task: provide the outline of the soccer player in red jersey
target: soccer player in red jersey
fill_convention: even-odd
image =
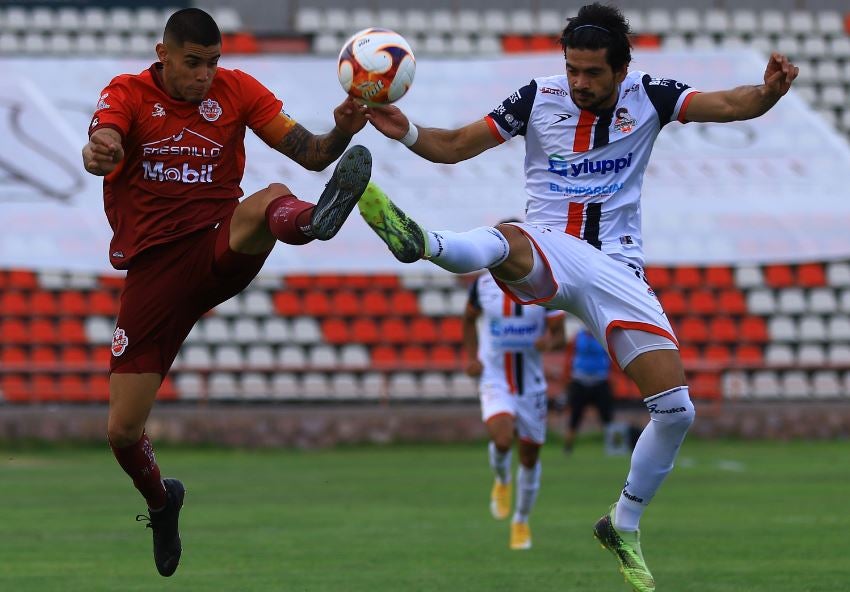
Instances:
[[[342,154],[351,139],[366,123],[362,108],[349,97],[334,110],[335,128],[323,135],[313,135],[284,112],[282,102],[249,74],[217,67],[221,52],[221,34],[211,16],[196,7],[175,11],[166,24],[162,43],[155,45],[159,61],[140,74],[116,76],[102,92],[89,128],[89,141],[82,150],[84,169],[103,178],[105,211],[114,234],[109,251],[113,267],[127,270],[112,347],[108,439],[116,459],[148,503],[156,567],[162,576],[173,575],[182,553],[177,521],[186,491],[177,479],[162,479],[145,426],[159,387],[189,331],[204,313],[243,290],[256,275],[277,241],[295,245],[334,237],[370,180],[371,155],[359,145]],[[269,145],[307,169],[320,171],[343,155],[316,205],[297,199],[286,186],[277,182],[239,202],[245,161],[244,136],[247,126]]]

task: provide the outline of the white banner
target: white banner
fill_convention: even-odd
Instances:
[[[694,264],[815,260],[850,256],[847,227],[850,222],[850,149],[845,140],[793,93],[762,118],[729,124],[670,124],[661,132],[644,183],[643,214],[646,257],[651,264]],[[0,154],[0,266],[109,272],[107,256],[110,231],[102,207],[101,180],[82,171],[80,153],[91,112],[101,89],[117,73],[142,71],[150,62],[121,59],[0,59],[0,133],[3,139]],[[515,139],[472,160],[452,166],[431,164],[367,127],[354,141],[370,148],[374,157],[373,178],[410,214],[428,228],[462,230],[521,215],[524,209],[523,139]],[[563,71],[563,58],[558,53],[475,60],[420,58],[413,88],[398,104],[416,123],[436,127],[458,127],[478,119],[531,78]],[[250,72],[283,99],[287,112],[313,133],[325,133],[332,125],[332,109],[345,97],[336,79],[336,62],[325,58],[276,56],[224,57],[222,66]],[[355,213],[334,241],[298,247],[278,245],[266,265],[265,272],[399,271],[403,269]],[[706,91],[761,81],[766,60],[752,53],[652,53],[638,53],[632,66],[658,76],[674,78]],[[268,147],[250,133],[246,136],[248,158],[242,187],[247,195],[273,182],[283,182],[304,199],[315,200],[331,172],[309,173]]]

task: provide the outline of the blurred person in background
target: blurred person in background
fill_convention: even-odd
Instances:
[[[757,118],[769,110],[788,92],[799,71],[783,54],[770,55],[761,84],[701,93],[681,81],[629,70],[631,53],[629,25],[618,8],[596,3],[583,6],[562,31],[560,42],[565,56],[565,73],[535,79],[508,97],[484,118],[456,130],[415,126],[397,106],[369,107],[365,115],[376,129],[429,161],[450,164],[469,159],[518,135],[525,137],[527,212],[525,223],[482,227],[464,232],[423,230],[371,182],[359,202],[360,213],[400,262],[424,259],[458,275],[486,269],[516,302],[563,310],[577,315],[636,385],[644,398],[650,421],[633,450],[630,469],[618,499],[594,525],[594,536],[614,555],[629,584],[638,592],[655,591],[655,581],[642,555],[638,522],[671,469],[695,414],[675,336],[659,301],[645,279],[641,229],[641,187],[653,144],[662,127],[672,122],[727,122]]]
[[[565,434],[564,449],[569,455],[573,450],[577,433],[588,405],[592,405],[597,409],[605,434],[613,419],[613,396],[609,380],[611,365],[610,357],[605,349],[596,339],[590,331],[583,327],[578,332],[572,343],[568,369],[569,380],[566,390],[566,402],[569,410]]]
[[[371,176],[371,155],[358,145],[343,154],[353,135],[366,124],[362,108],[348,98],[332,112],[336,127],[324,135],[313,135],[283,111],[283,103],[248,73],[218,67],[222,36],[212,17],[198,8],[187,8],[170,15],[161,42],[155,46],[158,61],[142,73],[117,75],[102,91],[89,127],[89,140],[81,152],[86,171],[102,177],[106,215],[113,231],[109,260],[116,269],[127,270],[111,351],[108,441],[118,462],[148,503],[147,525],[152,529],[155,563],[160,575],[169,576],[176,570],[182,550],[177,521],[186,492],[178,479],[162,479],[145,424],[159,388],[189,331],[204,313],[243,290],[257,274],[277,241],[295,245],[333,238],[349,214]],[[245,161],[244,134],[248,127],[270,146],[308,170],[321,171],[343,155],[316,205],[297,199],[286,185],[276,183],[239,201]]]
[[[529,517],[538,495],[542,468],[539,459],[540,447],[545,443],[547,410],[547,383],[544,373],[542,353],[561,348],[565,345],[564,315],[562,311],[549,311],[537,305],[525,306],[515,303],[498,287],[491,275],[479,275],[471,286],[463,321],[463,343],[468,362],[466,371],[469,376],[478,378],[482,417],[489,435],[489,464],[495,475],[490,500],[491,515],[498,520],[507,518],[511,510],[512,478],[511,450],[518,439],[519,462],[516,479],[517,498],[511,525],[509,547],[515,550],[530,549],[532,545]]]

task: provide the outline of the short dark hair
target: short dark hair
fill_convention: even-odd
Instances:
[[[563,31],[560,39],[560,43],[565,54],[567,48],[580,49],[607,49],[606,60],[614,71],[619,71],[631,62],[631,44],[629,39],[630,29],[629,25],[623,14],[617,7],[601,4],[597,2],[582,7],[576,16],[568,19],[568,24]]]
[[[176,43],[181,46],[187,43],[193,43],[204,46],[213,46],[221,43],[221,33],[214,19],[206,12],[200,9],[192,7],[179,10],[170,16],[165,26],[163,37],[163,41]]]

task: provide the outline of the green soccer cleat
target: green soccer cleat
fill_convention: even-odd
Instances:
[[[369,182],[358,203],[360,213],[367,223],[386,244],[393,255],[400,261],[404,263],[411,263],[428,256],[426,236],[422,228],[395,205],[377,185]]]
[[[655,592],[655,581],[646,564],[641,551],[639,530],[634,532],[619,531],[614,527],[613,520],[616,503],[611,506],[610,512],[598,520],[594,527],[594,536],[601,544],[605,548],[612,552],[620,564],[620,571],[624,575],[626,582],[630,584],[635,592]]]

